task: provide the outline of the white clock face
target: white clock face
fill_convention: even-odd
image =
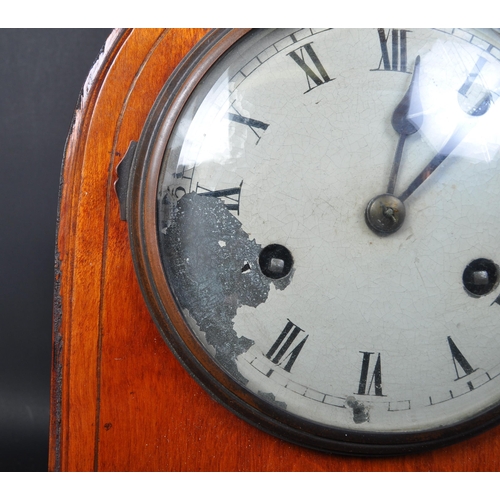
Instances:
[[[418,29],[260,30],[247,37],[216,64],[194,92],[177,124],[165,155],[158,197],[158,222],[165,273],[179,305],[195,336],[226,372],[250,392],[294,416],[326,426],[377,433],[424,431],[466,420],[500,402],[500,304],[497,266],[500,262],[500,104],[500,39],[490,32]],[[385,194],[399,202],[398,209],[383,201],[377,216],[366,213],[370,200]],[[378,222],[392,229],[389,235],[372,227]],[[392,120],[399,105],[399,128]]]

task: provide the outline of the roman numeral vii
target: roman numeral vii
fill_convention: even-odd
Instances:
[[[309,336],[306,336],[297,344],[293,345],[299,334],[299,333],[305,331],[289,320],[287,320],[287,323],[279,336],[265,356],[277,365],[284,365],[283,369],[289,373]],[[270,370],[266,376],[270,376],[273,370]]]

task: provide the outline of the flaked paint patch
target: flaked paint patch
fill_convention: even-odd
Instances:
[[[353,415],[353,419],[354,423],[359,424],[364,423],[369,421],[369,408],[364,402],[358,401],[355,397],[351,396],[347,398],[345,402],[348,407],[352,409]]]
[[[227,209],[222,201],[217,198],[189,193],[182,197],[170,214],[168,227],[163,231],[162,246],[163,262],[174,293],[182,310],[186,309],[206,336],[207,343],[215,348],[215,358],[222,367],[243,385],[249,381],[237,371],[236,357],[245,352],[254,344],[253,340],[239,336],[233,327],[238,308],[242,306],[256,307],[267,300],[273,280],[263,275],[259,268],[258,259],[261,248],[242,228],[241,222]],[[291,275],[274,285],[283,290],[291,282]]]
[[[272,393],[265,393],[261,391],[258,392],[259,397],[265,400],[270,402],[286,411],[287,406],[286,403],[281,401],[277,401],[275,395]]]

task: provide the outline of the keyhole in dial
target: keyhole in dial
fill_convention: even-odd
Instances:
[[[466,113],[472,116],[482,116],[488,111],[493,101],[491,94],[483,85],[474,82],[469,88],[467,93],[458,93],[458,102],[462,110]]]
[[[462,276],[464,288],[473,297],[477,298],[489,294],[498,284],[500,275],[498,266],[493,261],[484,258],[480,258],[473,261],[467,265]]]
[[[278,244],[271,244],[262,249],[259,255],[259,265],[261,270],[264,275],[272,279],[279,279],[283,278],[289,274],[293,265],[293,258],[291,253],[285,246]]]

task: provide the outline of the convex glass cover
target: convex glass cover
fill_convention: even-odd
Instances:
[[[248,421],[285,439],[322,450],[349,453],[399,453],[425,446],[446,444],[496,423],[500,398],[500,301],[498,288],[500,255],[500,181],[499,146],[500,38],[493,29],[372,29],[217,30],[183,64],[162,93],[141,138],[135,157],[133,247],[145,296],[167,341],[188,369],[215,397]]]

